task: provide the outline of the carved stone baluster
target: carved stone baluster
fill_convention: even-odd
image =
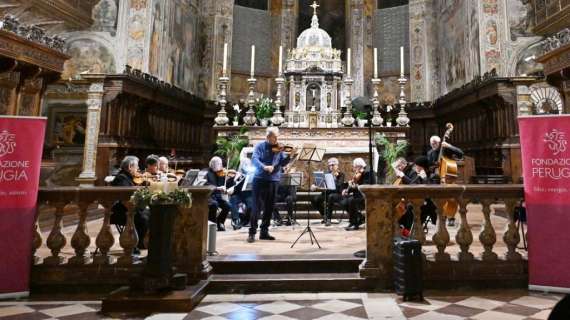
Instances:
[[[461,261],[470,261],[474,259],[473,254],[469,252],[469,248],[473,241],[473,235],[467,219],[467,206],[470,200],[461,198],[458,202],[459,206],[459,212],[461,220],[461,223],[455,238],[457,243],[460,247],[461,250],[458,254],[458,259]]]
[[[411,201],[413,205],[414,209],[413,211],[414,213],[414,221],[411,233],[414,239],[419,240],[423,246],[424,243],[425,245],[426,239],[425,234],[423,230],[423,225],[421,221],[421,207],[424,203],[424,199],[412,199]]]
[[[436,228],[437,230],[433,237],[433,242],[435,243],[438,252],[435,255],[435,261],[446,261],[450,260],[450,255],[444,251],[446,247],[450,241],[450,237],[446,225],[446,218],[443,214],[443,206],[446,200],[436,200],[435,202],[437,206],[437,214],[438,216]]]
[[[133,250],[136,246],[138,242],[138,236],[136,230],[134,226],[134,213],[135,207],[129,202],[122,203],[128,208],[127,219],[127,223],[124,230],[121,234],[119,240],[120,244],[123,249],[123,254],[118,258],[117,264],[122,265],[129,265],[133,264],[138,261],[133,255]]]
[[[35,265],[39,264],[39,263],[41,259],[40,257],[36,255],[37,249],[41,248],[42,242],[41,234],[39,231],[38,219],[39,215],[39,205],[36,214],[33,237],[32,248],[33,264]]]
[[[76,229],[72,237],[71,241],[71,245],[74,249],[75,253],[74,257],[70,258],[68,263],[74,265],[83,265],[89,262],[90,259],[88,255],[86,255],[86,251],[90,244],[91,240],[88,234],[86,225],[87,211],[89,203],[79,203],[79,221]]]
[[[516,251],[517,246],[520,241],[520,236],[515,224],[514,217],[514,209],[516,205],[517,201],[514,199],[506,199],[505,201],[507,213],[509,221],[507,228],[503,236],[503,240],[507,246],[508,250],[505,257],[508,260],[518,260],[522,259],[521,254]]]
[[[56,210],[55,214],[56,218],[55,219],[54,224],[46,241],[46,245],[51,251],[52,255],[44,259],[44,265],[58,265],[63,264],[64,258],[59,255],[62,248],[66,245],[67,241],[65,237],[61,231],[62,227],[62,220],[64,213],[64,209],[66,204],[62,202],[54,203]]]
[[[490,215],[491,209],[490,207],[492,203],[490,199],[486,199],[481,201],[482,205],[482,209],[484,216],[484,227],[479,236],[479,240],[480,240],[484,248],[484,252],[482,254],[482,260],[486,261],[489,260],[495,260],[498,258],[496,253],[492,251],[493,247],[496,242],[496,233],[493,227],[490,219]]]
[[[110,249],[114,245],[115,241],[110,225],[110,219],[112,203],[110,202],[103,202],[99,203],[104,207],[104,218],[103,223],[99,232],[96,238],[95,243],[100,252],[99,254],[94,256],[93,263],[99,265],[105,265],[113,263],[113,258],[109,254]]]

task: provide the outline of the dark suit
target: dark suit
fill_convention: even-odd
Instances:
[[[150,215],[150,211],[146,208],[135,208],[134,223],[139,240],[137,246],[140,249],[144,249],[144,239],[148,229]],[[110,218],[110,223],[116,225],[125,226],[127,222],[127,209],[119,200],[113,204],[112,210],[112,214]],[[128,171],[120,170],[111,183],[111,186],[119,186],[124,187],[135,186],[132,175]]]
[[[230,205],[228,201],[224,199],[222,191],[218,190],[214,190],[211,195],[208,201],[209,208],[209,212],[208,219],[213,222],[218,224],[219,226],[224,224],[228,214],[230,210]],[[210,185],[216,187],[224,186],[226,181],[225,180],[225,176],[219,176],[211,169],[209,169],[206,178],[206,185]],[[219,207],[221,210],[220,214],[216,217]]]
[[[311,200],[312,206],[318,210],[321,215],[326,219],[330,220],[332,218],[332,214],[335,204],[339,203],[342,199],[341,195],[343,186],[345,181],[345,177],[343,173],[339,172],[335,179],[335,190],[327,190],[315,196]],[[326,210],[324,205],[326,198]]]
[[[430,172],[425,172],[429,174],[433,174],[437,165],[441,146],[440,148],[434,149],[430,149],[427,154],[428,159],[430,168]],[[455,158],[459,159],[463,158],[464,154],[461,149],[451,145],[444,148],[443,153],[444,156],[451,159]]]

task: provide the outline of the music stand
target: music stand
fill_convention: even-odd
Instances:
[[[315,144],[304,144],[301,149],[299,153],[298,161],[303,161],[307,162],[308,167],[308,171],[311,172],[311,164],[314,162],[321,162],[325,153],[325,149],[317,148]],[[310,226],[310,206],[307,209],[307,226],[304,230],[295,241],[292,245],[291,248],[295,247],[294,246],[305,233],[309,233],[311,244],[316,243],[320,250],[321,247],[317,239]],[[311,184],[311,174],[309,173],[308,176],[308,183],[310,187]],[[311,192],[309,187],[309,198],[311,196]]]
[[[285,186],[289,188],[294,187],[296,188],[300,186],[302,182],[302,172],[298,172],[300,173],[294,173],[284,174],[281,176],[280,185]],[[299,224],[296,220],[296,208],[297,204],[295,200],[292,216],[292,219],[291,224],[294,225]],[[296,189],[295,188],[295,193],[296,193]]]

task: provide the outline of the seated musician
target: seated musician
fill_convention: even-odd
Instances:
[[[357,158],[353,160],[353,175],[352,179],[344,183],[342,193],[341,191],[342,198],[341,203],[349,213],[349,226],[344,229],[348,231],[358,230],[360,226],[364,221],[364,216],[359,212],[364,206],[364,198],[361,192],[359,191],[358,186],[364,184],[370,184],[370,171],[365,171],[366,163],[362,158]]]
[[[335,205],[339,203],[342,199],[342,190],[345,179],[344,175],[339,169],[339,162],[337,158],[333,157],[328,159],[327,163],[328,167],[327,173],[332,173],[335,180],[335,190],[326,190],[315,196],[311,200],[312,206],[317,209],[323,218],[322,224],[324,222],[326,227],[331,225],[332,214]],[[311,186],[313,190],[315,186]],[[325,199],[326,201],[326,209],[325,206]]]
[[[433,183],[439,184],[441,179],[440,179],[438,170],[439,162],[439,155],[442,146],[443,148],[443,156],[452,159],[459,159],[463,158],[464,153],[461,149],[452,145],[445,141],[441,144],[441,138],[435,135],[430,138],[430,142],[431,150],[428,151],[427,155],[430,165],[429,173],[432,177]],[[449,217],[448,222],[448,226],[455,226],[455,217]]]
[[[162,156],[158,158],[159,162],[158,163],[158,169],[159,171],[164,173],[168,173],[172,170],[169,169],[169,162],[168,158]]]
[[[429,178],[426,170],[429,166],[429,162],[426,156],[419,156],[412,164],[408,164],[404,158],[399,158],[392,164],[396,176],[401,179],[401,183],[406,185],[419,184],[425,184],[429,183]],[[397,207],[397,212],[403,215],[399,219],[399,224],[404,229],[402,234],[408,235],[414,221],[413,206],[404,199],[402,201]],[[422,217],[424,217],[425,205],[421,207]]]
[[[111,183],[111,186],[127,187],[136,185],[134,180],[135,176],[139,176],[138,172],[139,168],[138,164],[140,160],[135,156],[125,156],[120,165],[120,170]],[[142,209],[138,208],[135,210],[134,221],[135,229],[139,238],[137,246],[134,250],[135,255],[136,254],[140,253],[140,249],[144,249],[144,238],[148,229],[149,215],[148,209]],[[118,200],[112,207],[112,214],[110,218],[110,223],[121,226],[125,226],[127,223],[127,216],[126,214],[128,209]]]
[[[159,169],[159,160],[158,156],[154,155],[149,155],[145,160],[145,171],[143,174],[143,178],[145,181],[145,186],[150,181],[154,181],[158,180],[159,176],[160,176],[161,172]]]
[[[429,167],[428,174],[432,174],[436,173],[439,163],[439,159],[440,149],[443,145],[443,155],[449,158],[454,158],[461,159],[464,155],[463,151],[459,148],[452,145],[446,142],[441,143],[441,138],[435,134],[434,136],[430,137],[430,142],[431,150],[428,151],[427,156],[429,163]],[[439,178],[436,175],[435,179]]]
[[[230,210],[230,204],[225,198],[226,188],[225,184],[226,180],[225,172],[223,166],[221,157],[214,156],[209,163],[209,169],[206,178],[206,185],[210,185],[215,187],[208,201],[209,211],[208,220],[217,224],[217,231],[225,231],[225,226],[224,228],[225,221]],[[219,208],[221,211],[219,215],[216,214]]]
[[[284,223],[279,212],[278,208],[274,208],[273,215],[274,222],[277,227],[283,224],[288,226],[292,225],[293,218],[294,202],[294,196],[292,193],[292,188],[291,186],[279,184],[275,198],[275,203],[284,203],[287,211],[287,219]]]
[[[255,169],[252,167],[250,159],[243,157],[240,163],[239,171],[235,171],[235,175],[231,170],[228,171],[227,188],[228,195],[230,195],[230,207],[233,230],[237,230],[248,224],[251,213],[251,210],[253,206],[253,200],[251,191],[244,190],[248,173]]]

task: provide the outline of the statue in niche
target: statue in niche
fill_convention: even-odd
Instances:
[[[511,37],[511,41],[516,41],[518,37],[531,36],[534,25],[533,21],[534,13],[534,9],[531,0],[508,0],[507,5],[508,19]]]
[[[117,5],[115,0],[101,0],[93,9],[92,17],[94,21],[93,30],[96,31],[110,32],[114,33],[116,29],[116,25],[118,10]]]
[[[300,111],[300,93],[298,92],[296,93],[295,94],[295,99],[294,110],[292,110],[296,112]]]

